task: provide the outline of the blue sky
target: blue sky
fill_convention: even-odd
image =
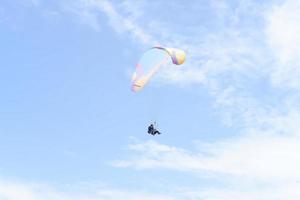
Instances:
[[[184,4],[180,1],[147,1],[67,0],[57,1],[35,0],[4,1],[0,2],[0,93],[0,197],[7,200],[68,199],[82,200],[149,199],[163,200],[202,199],[206,200],[233,199],[299,199],[300,161],[299,153],[300,87],[299,75],[300,47],[300,4],[295,0],[277,1],[223,1],[219,0],[193,1]],[[141,93],[133,93],[130,89],[130,77],[136,63],[145,50],[155,45],[181,48],[187,52],[187,60],[182,68],[164,69]],[[147,127],[152,120],[157,120],[162,135],[153,137],[146,133]]]

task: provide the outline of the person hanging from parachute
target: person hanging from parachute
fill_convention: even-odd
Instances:
[[[184,51],[180,49],[172,48],[160,47],[156,46],[151,48],[145,52],[141,58],[136,66],[136,69],[132,76],[132,81],[131,88],[133,92],[138,92],[142,90],[148,83],[155,74],[159,71],[162,66],[166,65],[169,60],[170,62],[170,57],[173,65],[180,65],[184,63],[185,61],[186,55]],[[155,123],[151,123],[149,127],[148,128],[148,133],[152,135],[161,134],[155,127]]]
[[[154,135],[158,134],[162,134],[156,129],[155,129],[153,124],[151,123],[149,127],[148,128],[148,134]]]

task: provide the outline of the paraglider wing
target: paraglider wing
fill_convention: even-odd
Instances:
[[[178,65],[180,65],[184,63],[185,59],[185,52],[179,49],[171,48],[157,47],[153,47],[144,53],[139,62],[136,66],[136,69],[132,76],[132,90],[135,92],[141,91],[144,87],[150,80],[159,70],[162,66],[166,64],[170,59],[171,58],[173,64]]]
[[[172,59],[172,63],[176,65],[180,65],[184,63],[186,56],[185,52],[183,50],[174,48],[170,48],[158,47],[153,47],[155,48],[163,50],[167,52],[171,58]]]

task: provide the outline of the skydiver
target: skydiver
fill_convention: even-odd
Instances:
[[[151,124],[148,128],[148,134],[154,135],[158,134],[162,134],[156,129],[155,129],[153,124]]]
[[[148,134],[152,134],[153,136],[154,125],[152,123],[148,128]]]

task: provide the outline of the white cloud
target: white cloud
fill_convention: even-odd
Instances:
[[[261,186],[254,189],[248,186],[246,189],[241,187],[237,188],[219,189],[211,188],[204,190],[200,188],[198,191],[186,191],[185,194],[187,197],[187,199],[216,200],[232,199],[237,200],[235,199],[244,200],[292,200],[300,198],[299,184],[287,184],[280,187],[273,186],[267,187]]]
[[[300,173],[298,169],[300,168],[300,156],[298,153],[300,150],[300,143],[298,133],[300,127],[295,119],[293,125],[298,128],[285,126],[285,131],[291,134],[291,131],[295,131],[295,135],[278,135],[273,132],[258,130],[249,130],[246,136],[242,136],[238,138],[207,144],[201,144],[199,152],[192,152],[182,149],[161,144],[151,141],[130,146],[130,149],[136,152],[139,156],[135,159],[124,161],[116,161],[113,166],[122,167],[133,167],[139,169],[165,168],[182,171],[186,171],[200,173],[204,171],[211,173],[221,173],[238,177],[252,178],[264,181],[285,180],[300,180]],[[280,124],[283,120],[278,120]],[[281,128],[281,124],[277,125]],[[275,119],[274,125],[277,122]]]
[[[59,189],[48,186],[41,184],[34,183],[18,182],[6,181],[2,180],[0,183],[0,199],[3,200],[117,200],[121,199],[126,200],[172,200],[176,198],[161,194],[156,194],[139,191],[132,191],[120,190],[105,188],[99,188],[92,191],[78,191],[78,189],[75,191],[65,192],[61,192]]]
[[[300,2],[296,0],[289,0],[279,6],[274,6],[271,12],[268,13],[267,17],[268,21],[268,25],[266,30],[266,34],[269,40],[272,49],[277,58],[277,63],[275,64],[274,71],[272,74],[272,80],[275,85],[280,87],[285,86],[300,89],[300,78],[299,80],[300,72],[300,14]]]
[[[296,57],[299,57],[300,47],[300,18],[299,14],[300,10],[300,2],[293,0],[287,0],[284,4],[279,6],[275,6],[267,16],[269,23],[267,27],[267,32],[266,32],[269,37],[270,43],[273,47],[280,61],[284,63]]]
[[[119,34],[127,33],[132,39],[138,43],[149,46],[153,45],[157,43],[148,33],[135,22],[133,15],[138,15],[136,10],[134,14],[129,15],[124,14],[115,7],[110,1],[104,0],[77,0],[72,2],[72,4],[66,4],[66,9],[71,11],[81,17],[82,22],[86,23],[97,30],[99,30],[100,25],[100,21],[99,13],[104,13],[108,20],[108,24]],[[121,5],[123,6],[124,10],[128,10],[130,6],[129,2],[124,1]],[[132,6],[133,10],[136,6]]]
[[[143,170],[150,170],[167,169],[182,173],[190,173],[198,177],[200,182],[202,177],[211,178],[216,183],[227,183],[223,186],[211,186],[209,184],[200,188],[194,188],[182,189],[182,196],[187,199],[221,200],[226,199],[242,199],[261,200],[265,199],[272,200],[291,200],[300,198],[299,184],[300,178],[300,155],[299,118],[300,115],[294,113],[288,116],[284,119],[274,118],[272,123],[275,127],[275,130],[266,130],[248,129],[248,133],[237,138],[228,139],[211,143],[196,143],[195,150],[190,150],[162,144],[152,141],[148,141],[128,146],[134,155],[126,160],[116,161],[112,164],[116,167],[128,168],[127,167]],[[276,130],[280,130],[280,134],[276,134]]]
[[[121,200],[119,199],[128,200],[185,200],[189,199],[198,200],[221,200],[225,199],[262,200],[266,199],[271,200],[278,200],[297,199],[300,197],[300,193],[299,189],[300,185],[296,183],[292,184],[287,184],[282,187],[273,187],[266,186],[256,190],[252,188],[246,190],[242,188],[203,188],[183,189],[174,189],[171,194],[167,195],[161,194],[155,194],[146,192],[138,191],[114,190],[116,189],[99,188],[92,191],[91,190],[85,191],[77,188],[76,191],[62,192],[57,188],[35,183],[35,184],[23,182],[2,181],[0,183],[0,199],[3,200]]]

